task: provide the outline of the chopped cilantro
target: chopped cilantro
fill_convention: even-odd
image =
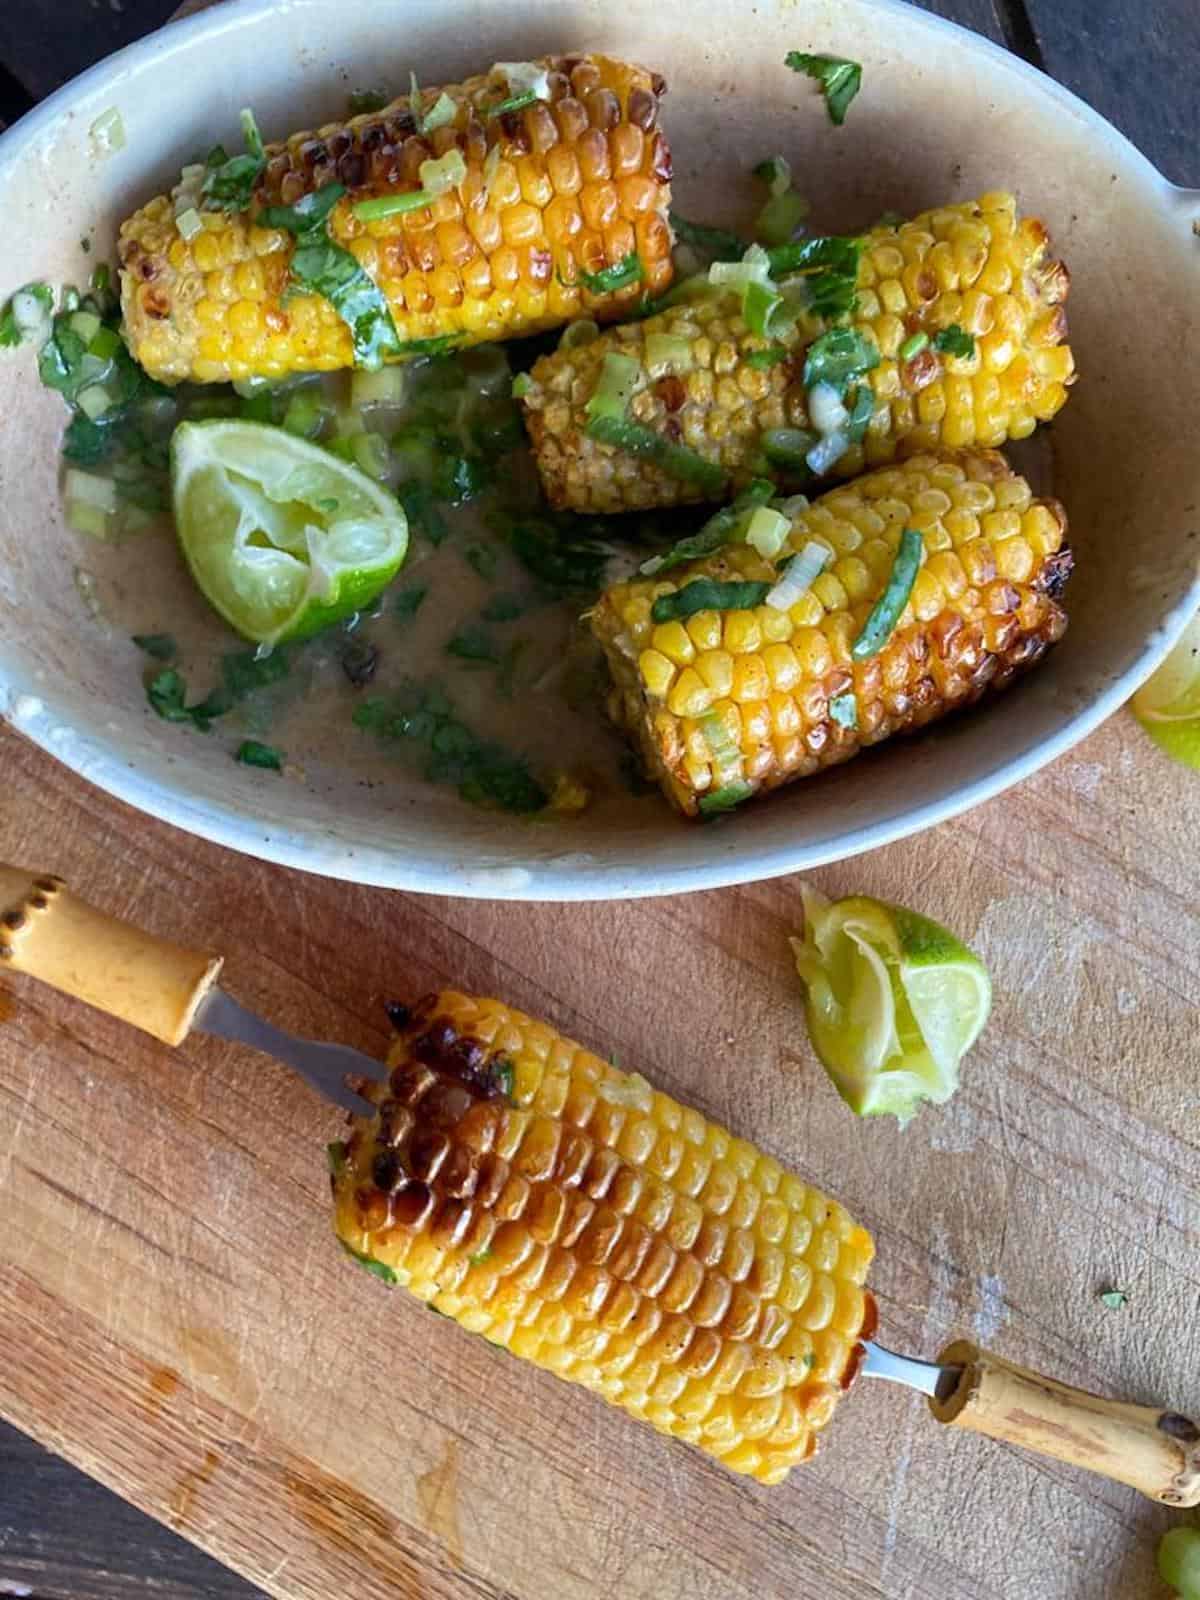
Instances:
[[[204,209],[236,212],[248,209],[256,185],[266,166],[265,148],[253,114],[248,108],[240,113],[247,153],[229,158],[221,146],[214,147],[205,163],[207,170],[201,187]]]
[[[809,309],[813,315],[832,320],[851,314],[856,303],[857,283],[862,245],[857,238],[833,235],[816,237],[784,244],[769,251],[770,271],[776,277],[798,274],[803,276]]]
[[[934,349],[942,354],[962,358],[968,358],[974,354],[975,348],[974,336],[955,323],[934,334],[932,342]]]
[[[494,623],[502,623],[514,620],[523,614],[527,607],[526,602],[518,596],[506,593],[497,593],[490,598],[480,612],[481,620]]]
[[[817,383],[827,383],[843,396],[849,384],[877,366],[880,360],[878,348],[853,328],[835,328],[823,334],[809,346],[806,356],[803,377],[804,388],[810,389]]]
[[[355,1250],[343,1240],[338,1240],[346,1254],[356,1261],[374,1276],[390,1286],[395,1286],[399,1280],[394,1270],[385,1264]]]
[[[807,75],[816,81],[823,93],[831,123],[843,125],[848,107],[859,91],[862,80],[862,67],[858,62],[827,55],[789,51],[784,63],[793,70]]]
[[[416,584],[400,591],[395,595],[392,606],[393,614],[397,619],[406,620],[412,618],[420,608],[428,592],[428,584]]]
[[[235,760],[243,764],[267,770],[281,772],[283,767],[283,754],[274,747],[252,740],[246,740],[241,743],[235,754]]]
[[[484,628],[474,624],[467,624],[447,642],[445,648],[447,653],[469,662],[498,665],[501,659],[494,641]]]
[[[730,231],[688,221],[677,212],[670,211],[670,222],[675,234],[680,241],[720,261],[740,261],[745,252],[747,242]]]
[[[262,226],[293,232],[298,240],[290,264],[289,284],[296,290],[327,298],[353,336],[355,364],[370,369],[378,368],[386,358],[396,358],[403,348],[385,295],[353,255],[330,237],[329,225],[333,209],[346,192],[344,185],[334,182],[302,198],[290,207],[265,207],[258,219]]]
[[[409,684],[395,696],[365,700],[353,713],[354,724],[386,741],[410,740],[426,748],[428,755],[425,771],[429,781],[454,784],[468,802],[521,814],[542,810],[548,802],[548,793],[529,771],[525,761],[499,745],[481,738],[459,719],[449,698],[438,688]]]
[[[495,575],[498,558],[497,551],[489,545],[475,544],[465,548],[463,552],[464,558],[480,577],[490,581]]]
[[[193,724],[199,731],[208,732],[213,720],[228,713],[240,701],[255,691],[281,679],[290,670],[286,652],[277,650],[261,658],[252,651],[231,653],[224,656],[221,663],[221,683],[209,692],[202,701],[188,705],[186,679],[177,669],[170,667],[151,676],[146,684],[147,697],[151,706],[160,717],[172,722]]]
[[[593,594],[603,585],[606,569],[613,553],[612,547],[598,538],[575,531],[581,519],[567,515],[558,520],[540,516],[518,519],[511,528],[510,539],[514,553],[525,568],[547,588],[561,594]]]
[[[538,101],[540,97],[532,88],[516,94],[484,109],[488,119],[509,113],[513,113],[524,109]]]
[[[769,479],[756,478],[744,489],[729,506],[714,514],[697,533],[680,540],[663,555],[654,557],[642,565],[642,573],[657,575],[675,566],[707,556],[734,539],[744,515],[758,506],[766,504],[775,496],[775,485]]]
[[[400,487],[399,498],[411,526],[435,546],[441,545],[449,530],[446,523],[437,508],[433,494],[428,485],[420,483],[409,483]]]
[[[653,604],[651,616],[655,624],[686,619],[702,611],[712,610],[717,611],[750,609],[762,603],[772,587],[770,582],[741,581],[726,582],[709,578],[700,578],[692,581],[673,593],[660,596]]]
[[[348,111],[351,116],[359,115],[381,110],[390,102],[387,90],[382,87],[375,88],[360,88],[352,91],[348,97]]]
[[[486,485],[488,475],[485,464],[480,458],[455,453],[441,456],[436,460],[431,487],[434,498],[456,506],[469,502],[478,496]]]
[[[132,635],[132,642],[147,655],[161,663],[171,663],[177,656],[177,645],[173,636],[168,634]]]

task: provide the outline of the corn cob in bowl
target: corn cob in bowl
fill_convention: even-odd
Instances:
[[[1036,218],[1019,218],[1012,194],[988,193],[976,202],[943,206],[899,225],[877,226],[861,239],[850,324],[876,363],[865,374],[872,402],[864,433],[836,459],[835,475],[845,478],[907,450],[996,446],[1028,435],[1063,406],[1076,369],[1066,338],[1067,269],[1049,256],[1047,230]],[[587,409],[610,354],[633,358],[641,372],[628,410],[631,421],[694,453],[734,490],[763,472],[780,472],[763,454],[774,430],[809,431],[814,422],[805,358],[826,324],[807,315],[771,338],[751,331],[738,293],[728,290],[688,298],[645,320],[612,329],[590,344],[562,349],[536,362],[522,402],[545,493],[556,507],[604,513],[715,498],[700,474],[675,474],[654,459],[625,452],[597,437]]]
[[[121,227],[122,303],[129,348],[148,374],[165,382],[230,380],[339,369],[356,364],[356,338],[329,300],[288,283],[298,241],[283,227],[263,225],[263,208],[292,207],[336,182],[346,190],[328,218],[329,239],[342,246],[382,294],[400,347],[385,356],[399,360],[437,341],[461,346],[534,334],[580,316],[613,319],[641,295],[661,293],[671,280],[670,151],[658,121],[664,81],[658,74],[597,54],[520,63],[539,84],[537,94],[507,95],[502,67],[444,89],[424,89],[376,111],[268,146],[243,210],[210,209],[201,192],[204,168],[189,169],[182,187],[147,203]],[[431,165],[450,161],[457,179],[422,206],[362,220],[356,206],[424,191]]]
[[[1058,602],[1072,565],[1062,506],[1038,498],[997,452],[942,453],[878,469],[795,508],[785,535],[770,559],[750,542],[730,542],[702,559],[618,584],[605,592],[590,617],[611,673],[610,712],[636,743],[648,771],[684,816],[708,815],[845,759],[895,733],[918,728],[1003,686],[1037,662],[1066,629],[1066,614]],[[802,593],[789,597],[777,588],[786,559],[809,560],[815,548],[820,573]]]
[[[378,1273],[490,1341],[596,1393],[658,1429],[707,1450],[731,1469],[774,1484],[808,1456],[858,1367],[860,1339],[873,1333],[877,1312],[863,1282],[875,1250],[870,1235],[839,1207],[749,1144],[503,1003],[444,991],[413,1009],[391,1008],[398,1035],[389,1057],[390,1082],[370,1091],[380,1114],[332,1152],[335,1227],[344,1246]]]

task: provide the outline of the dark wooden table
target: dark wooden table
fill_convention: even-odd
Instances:
[[[1129,135],[1171,180],[1183,184],[1200,185],[1200,98],[1194,90],[1200,71],[1200,6],[1188,0],[1037,0],[928,0],[929,8],[975,29],[1010,47],[1073,89]],[[11,1428],[0,1422],[0,1595],[30,1596],[40,1600],[102,1600],[144,1592],[166,1600],[187,1596],[234,1600],[259,1591]],[[36,0],[22,5],[10,0],[0,10],[0,128],[84,67],[165,22],[178,0]]]

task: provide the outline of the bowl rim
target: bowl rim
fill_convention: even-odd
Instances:
[[[760,846],[650,870],[613,861],[581,872],[578,860],[525,867],[508,861],[466,870],[449,859],[427,866],[416,854],[404,858],[379,846],[332,844],[326,830],[311,824],[267,828],[245,810],[216,800],[199,800],[184,787],[133,768],[117,741],[72,727],[70,718],[54,709],[54,695],[31,672],[0,650],[0,710],[21,734],[104,791],[148,815],[235,851],[303,871],[364,885],[463,898],[566,902],[649,897],[764,881],[859,855],[950,820],[1031,776],[1079,743],[1122,706],[1169,652],[1200,604],[1200,570],[1188,590],[1172,605],[1129,666],[1042,742],[1022,753],[996,760],[986,771],[921,805],[899,809],[826,842]],[[161,66],[199,40],[213,40],[282,9],[295,12],[322,0],[224,0],[221,4],[168,23],[105,58],[56,90],[0,135],[0,184],[8,170],[77,100],[148,61]],[[1121,131],[1057,80],[980,33],[903,0],[859,0],[899,24],[916,24],[947,36],[957,47],[1005,71],[1028,92],[1050,99],[1116,147],[1166,208],[1200,211],[1200,192],[1172,184]]]

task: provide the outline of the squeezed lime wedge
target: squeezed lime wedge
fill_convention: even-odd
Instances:
[[[806,990],[806,1017],[813,1046],[842,1097],[858,1115],[892,1114],[904,1125],[924,1102],[943,1104],[958,1086],[960,1061],[978,1038],[991,1008],[991,983],[983,963],[947,929],[918,913],[863,895],[832,902],[807,885],[801,887],[805,914],[804,937],[791,939],[797,970]]]
[[[397,574],[408,548],[407,519],[396,498],[357,469],[305,439],[265,424],[218,419],[180,424],[172,438],[171,457],[175,523],[179,541],[193,578],[211,605],[246,639],[265,646],[306,638],[368,606]]]
[[[1138,720],[1154,742],[1170,757],[1200,772],[1200,616],[1198,612],[1164,662],[1133,697],[1132,706]]]

